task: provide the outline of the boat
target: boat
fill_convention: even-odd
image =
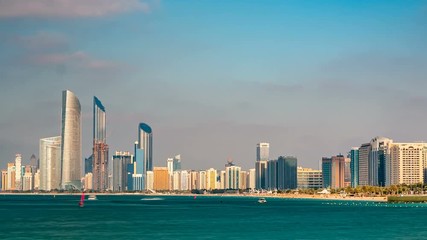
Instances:
[[[79,204],[79,207],[84,207],[84,202],[85,196],[83,191],[81,197]]]
[[[94,195],[89,195],[88,200],[97,200],[97,199],[96,195],[92,194]]]
[[[267,202],[265,198],[260,198],[259,200],[258,198],[258,203],[266,203]]]

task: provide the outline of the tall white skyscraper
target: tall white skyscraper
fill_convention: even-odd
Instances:
[[[22,191],[22,178],[23,174],[22,169],[22,159],[21,154],[16,154],[15,161],[15,168],[16,166],[15,175],[15,189],[20,191],[21,189]]]
[[[61,161],[62,165],[61,184],[61,189],[81,189],[82,164],[81,143],[81,106],[79,100],[71,91],[65,90],[62,94],[62,118]]]

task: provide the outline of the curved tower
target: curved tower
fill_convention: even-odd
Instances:
[[[143,172],[145,175],[146,171],[153,171],[152,149],[152,130],[150,126],[144,123],[140,123],[138,129],[138,148],[142,150],[143,154],[143,160],[144,164],[143,165]],[[138,167],[138,163],[137,163],[137,169]]]
[[[61,162],[62,167],[61,180],[61,187],[64,189],[74,189],[72,188],[81,189],[81,173],[82,165],[81,142],[81,106],[77,97],[71,91],[65,90],[62,94],[62,117]]]

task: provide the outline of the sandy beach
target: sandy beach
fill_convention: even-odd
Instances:
[[[172,193],[153,193],[149,194],[143,193],[85,193],[85,195],[100,195],[98,196],[107,195],[119,195],[132,195],[151,196],[155,197],[164,196],[196,196],[217,197],[221,196],[224,197],[254,197],[258,198],[262,197],[267,198],[274,198],[297,199],[306,199],[329,200],[355,201],[364,201],[387,202],[387,196],[379,197],[364,197],[348,196],[344,196],[337,194],[313,194],[315,195],[307,194],[250,194],[208,194]],[[0,192],[0,195],[81,195],[81,193],[20,193]]]

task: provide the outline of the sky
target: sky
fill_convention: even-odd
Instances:
[[[223,168],[229,158],[244,169],[254,168],[257,142],[270,142],[270,159],[283,155],[297,156],[300,166],[317,168],[322,157],[348,153],[351,147],[359,146],[377,136],[386,136],[398,142],[427,141],[427,1],[341,1],[297,1],[249,0],[245,1],[155,0],[12,0],[0,0],[0,168],[13,161],[16,153],[22,153],[24,163],[29,163],[31,154],[39,155],[39,138],[61,135],[61,94],[66,88],[76,94],[82,106],[82,157],[88,157],[92,150],[92,107],[93,95],[101,100],[107,111],[107,141],[112,156],[115,151],[132,151],[140,121],[149,124],[153,130],[153,157],[155,166],[165,166],[167,158],[181,153],[183,169]]]

